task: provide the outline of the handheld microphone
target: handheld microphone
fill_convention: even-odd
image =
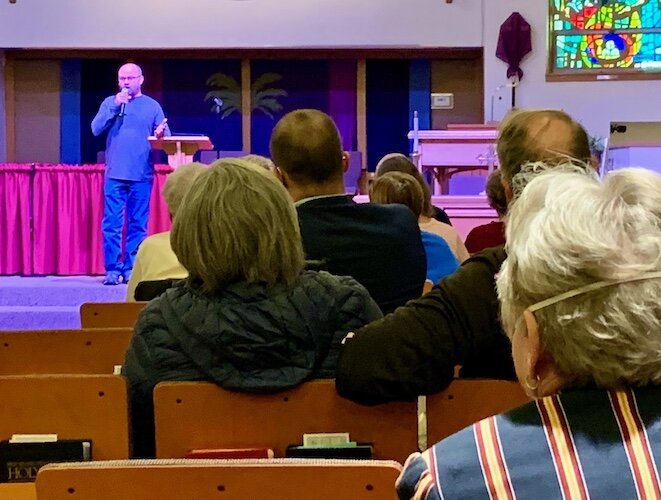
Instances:
[[[118,116],[122,117],[125,116],[125,111],[126,103],[122,103],[120,106],[120,111]],[[121,91],[124,94],[129,94],[129,89],[127,88],[122,88]]]
[[[213,99],[212,99],[215,105],[218,109],[217,113],[218,111],[219,113],[223,105],[223,100],[217,97],[213,97]]]

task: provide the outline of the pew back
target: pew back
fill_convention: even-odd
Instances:
[[[80,310],[81,324],[82,328],[133,328],[139,314],[146,304],[146,302],[116,302],[114,303],[85,303],[81,305]]]
[[[227,391],[211,383],[197,382],[165,382],[157,385],[154,392],[156,443],[156,457],[161,458],[183,457],[190,449],[267,447],[273,449],[276,457],[283,457],[288,445],[302,444],[303,433],[348,432],[351,440],[361,443],[371,443],[374,447],[374,458],[403,462],[409,454],[417,450],[417,403],[390,403],[372,407],[361,406],[337,396],[333,380],[315,380],[276,394],[252,394]]]
[[[0,376],[11,375],[50,374],[112,374],[114,366],[123,364],[125,353],[133,332],[131,328],[98,328],[100,329],[65,330],[0,331]]]
[[[0,400],[2,407],[0,414],[0,440],[10,439],[13,434],[57,434],[59,439],[92,439],[92,456],[94,460],[123,459],[129,457],[128,409],[126,384],[123,377],[108,375],[30,375],[0,377]]]
[[[426,407],[427,423],[427,441],[430,446],[458,431],[482,419],[513,409],[530,401],[521,387],[517,382],[501,380],[479,379],[455,379],[446,389],[439,393],[427,397]]]
[[[172,461],[150,460],[137,462],[107,462],[84,464],[57,464],[44,466],[38,474],[36,485],[38,500],[69,500],[73,498],[103,500],[137,500],[150,499],[169,500],[219,498],[226,500],[238,500],[264,498],[275,500],[308,499],[323,500],[353,500],[396,499],[394,483],[401,469],[395,462],[357,461],[216,461],[198,460]]]

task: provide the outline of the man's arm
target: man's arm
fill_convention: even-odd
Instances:
[[[163,111],[161,106],[157,103],[157,110],[152,127],[152,131],[155,137],[171,136],[171,132]]]
[[[92,133],[96,136],[100,135],[108,129],[118,114],[121,107],[115,103],[114,99],[108,98],[102,102],[98,111],[91,124]]]
[[[505,341],[498,319],[498,303],[493,279],[506,255],[502,249],[491,249],[468,260],[452,275],[442,280],[430,293],[399,308],[393,313],[356,331],[352,337],[347,339],[340,355],[336,379],[337,390],[343,396],[363,404],[374,404],[395,400],[412,400],[418,395],[438,392],[448,385],[453,377],[455,366],[471,363],[483,356],[489,356],[493,345]]]

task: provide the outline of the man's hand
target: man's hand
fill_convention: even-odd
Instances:
[[[154,131],[154,137],[159,138],[163,136],[164,132],[168,120],[166,117],[156,128]]]
[[[118,92],[115,96],[114,101],[116,106],[121,106],[121,104],[126,104],[131,100],[131,96],[129,93],[128,89],[122,89],[122,91]]]

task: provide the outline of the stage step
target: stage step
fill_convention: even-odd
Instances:
[[[79,306],[35,306],[31,307],[17,306],[0,306],[0,330],[23,330],[46,329],[65,329],[80,328]]]
[[[94,276],[68,276],[22,277],[10,276],[12,277],[0,277],[0,330],[37,329],[80,328],[79,309],[81,304],[88,302],[123,302],[126,296],[126,285],[106,286],[102,285],[102,277]]]

